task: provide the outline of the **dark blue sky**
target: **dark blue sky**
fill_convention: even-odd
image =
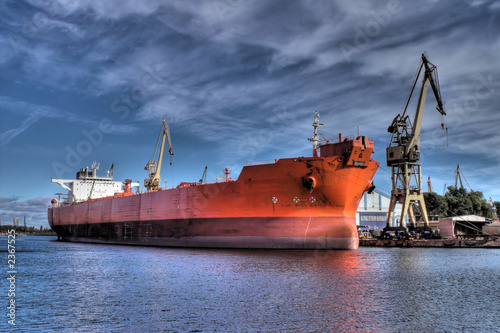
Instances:
[[[324,125],[320,132],[327,137],[360,133],[374,138],[376,146],[375,158],[382,163],[374,181],[380,190],[390,192],[390,175],[385,163],[385,149],[391,137],[385,130],[404,105],[423,51],[438,68],[442,95],[447,113],[448,147],[440,125],[442,118],[434,108],[436,103],[432,94],[428,95],[422,130],[422,159],[424,180],[430,175],[436,192],[442,194],[443,185],[454,183],[453,173],[458,162],[472,188],[500,201],[500,137],[498,133],[500,96],[500,5],[493,1],[332,1],[328,0],[286,1],[211,0],[205,1],[7,1],[1,2],[0,31],[0,217],[4,224],[26,215],[29,225],[46,225],[46,210],[54,193],[63,190],[49,178],[73,178],[78,168],[101,162],[101,175],[114,163],[115,179],[131,178],[142,183],[146,175],[145,164],[151,158],[163,115],[170,126],[174,148],[173,165],[164,164],[162,175],[172,186],[181,181],[197,181],[208,164],[208,179],[215,179],[226,166],[232,169],[235,179],[246,161],[310,155],[313,111],[318,110]]]

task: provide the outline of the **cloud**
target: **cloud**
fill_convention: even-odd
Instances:
[[[35,114],[30,116],[26,119],[23,122],[20,127],[12,129],[9,130],[1,134],[0,135],[0,146],[3,146],[7,144],[14,138],[18,135],[22,133],[40,118],[40,116]]]
[[[13,99],[5,96],[0,96],[0,108],[4,112],[8,112],[17,116],[21,115],[24,118],[20,126],[8,130],[0,134],[0,146],[6,145],[13,139],[27,130],[32,125],[42,118],[59,118],[65,116],[70,118],[74,118],[73,115],[69,115],[65,112],[49,106],[30,103]]]
[[[0,215],[3,225],[9,224],[13,224],[13,219],[18,217],[21,225],[23,225],[24,217],[26,215],[27,226],[35,226],[39,227],[41,224],[46,225],[48,224],[47,217],[47,209],[50,205],[51,197],[39,197],[25,200],[21,200],[21,197],[17,196],[10,197],[0,197]]]
[[[404,104],[422,53],[426,50],[429,58],[439,69],[442,94],[448,114],[449,140],[453,151],[446,155],[450,159],[456,155],[469,154],[475,161],[492,145],[499,144],[490,125],[496,121],[500,75],[498,55],[500,47],[498,8],[493,2],[464,2],[451,5],[445,2],[425,1],[380,2],[366,1],[351,2],[318,0],[258,2],[235,0],[147,2],[123,1],[60,1],[44,5],[32,0],[17,7],[8,5],[2,19],[5,34],[0,37],[0,48],[11,51],[10,32],[22,37],[27,41],[18,45],[16,53],[3,51],[1,61],[10,79],[51,97],[46,106],[3,96],[22,116],[19,124],[0,135],[10,142],[42,117],[57,117],[97,127],[95,119],[124,115],[118,110],[127,110],[127,126],[114,126],[114,134],[141,133],[141,126],[165,117],[172,128],[181,130],[191,141],[214,146],[214,160],[258,159],[262,156],[300,154],[311,146],[307,139],[311,132],[312,111],[318,109],[325,125],[320,131],[329,137],[341,132],[352,135],[360,125],[362,134],[375,137],[379,152],[388,142],[387,126]],[[427,147],[439,147],[441,117],[432,109],[435,102],[429,90],[422,131],[422,144]],[[32,36],[23,36],[23,31],[36,13],[44,13],[45,19]],[[70,106],[71,112],[62,112],[58,101],[65,96],[79,96],[82,108]],[[436,157],[440,148],[428,148],[426,155]],[[284,125],[273,120],[280,113],[285,113]],[[498,161],[500,153],[492,150],[488,157]],[[346,55],[345,44],[352,48]],[[34,114],[25,110],[42,110]]]
[[[38,9],[45,12],[50,15],[60,15],[65,17],[73,15],[91,13],[101,18],[119,19],[131,15],[144,15],[146,16],[155,11],[161,6],[162,1],[150,1],[147,3],[139,3],[133,0],[113,1],[112,0],[100,3],[90,0],[73,1],[63,0],[50,1],[49,3],[41,3],[38,1],[29,0],[30,4]]]
[[[0,107],[5,113],[9,113],[17,117],[21,116],[23,119],[20,126],[7,130],[0,134],[0,146],[4,146],[10,143],[14,138],[28,130],[32,125],[41,119],[46,118],[63,118],[69,121],[88,122],[86,119],[74,114],[52,107],[45,105],[16,100],[5,96],[0,96]]]

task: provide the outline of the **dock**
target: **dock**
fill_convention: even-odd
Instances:
[[[360,239],[359,243],[360,247],[434,247],[457,248],[500,248],[500,239],[491,240],[483,239],[420,239],[416,240],[408,239]]]

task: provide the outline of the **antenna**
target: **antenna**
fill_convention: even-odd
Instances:
[[[319,122],[319,112],[315,109],[314,122],[312,123],[313,129],[314,127],[313,133],[313,137],[307,139],[312,142],[313,142],[313,157],[317,157],[318,156],[317,149],[319,146],[320,138],[319,140],[317,129],[319,126],[323,126],[324,125]]]

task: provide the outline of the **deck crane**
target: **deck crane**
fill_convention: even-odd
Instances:
[[[174,155],[171,141],[169,128],[164,118],[163,118],[162,122],[162,126],[157,142],[152,159],[146,164],[145,168],[148,172],[148,178],[146,178],[144,182],[144,186],[149,190],[158,190],[161,181],[160,174],[163,156],[164,147],[166,138],[169,146],[169,151],[170,155]],[[158,152],[158,158],[156,162],[155,160],[157,150]],[[161,143],[159,151],[158,150],[158,146],[161,138]]]
[[[414,208],[418,205],[426,230],[428,226],[428,221],[422,188],[420,154],[420,136],[424,106],[429,82],[438,105],[436,109],[442,116],[446,115],[441,98],[436,66],[429,62],[424,54],[421,55],[421,62],[406,104],[403,113],[396,116],[388,128],[388,132],[392,134],[390,144],[386,151],[387,165],[391,167],[391,176],[392,184],[391,197],[387,222],[384,232],[394,230],[408,231],[404,223],[408,215],[411,224],[416,227]],[[406,112],[421,73],[423,68],[423,78],[413,123]],[[401,215],[398,227],[389,227],[394,215],[395,207],[397,203],[402,203]],[[444,122],[440,125],[444,130]]]
[[[199,183],[202,184],[206,183],[207,171],[208,166],[206,165],[204,169],[204,171],[201,178],[200,177]]]

